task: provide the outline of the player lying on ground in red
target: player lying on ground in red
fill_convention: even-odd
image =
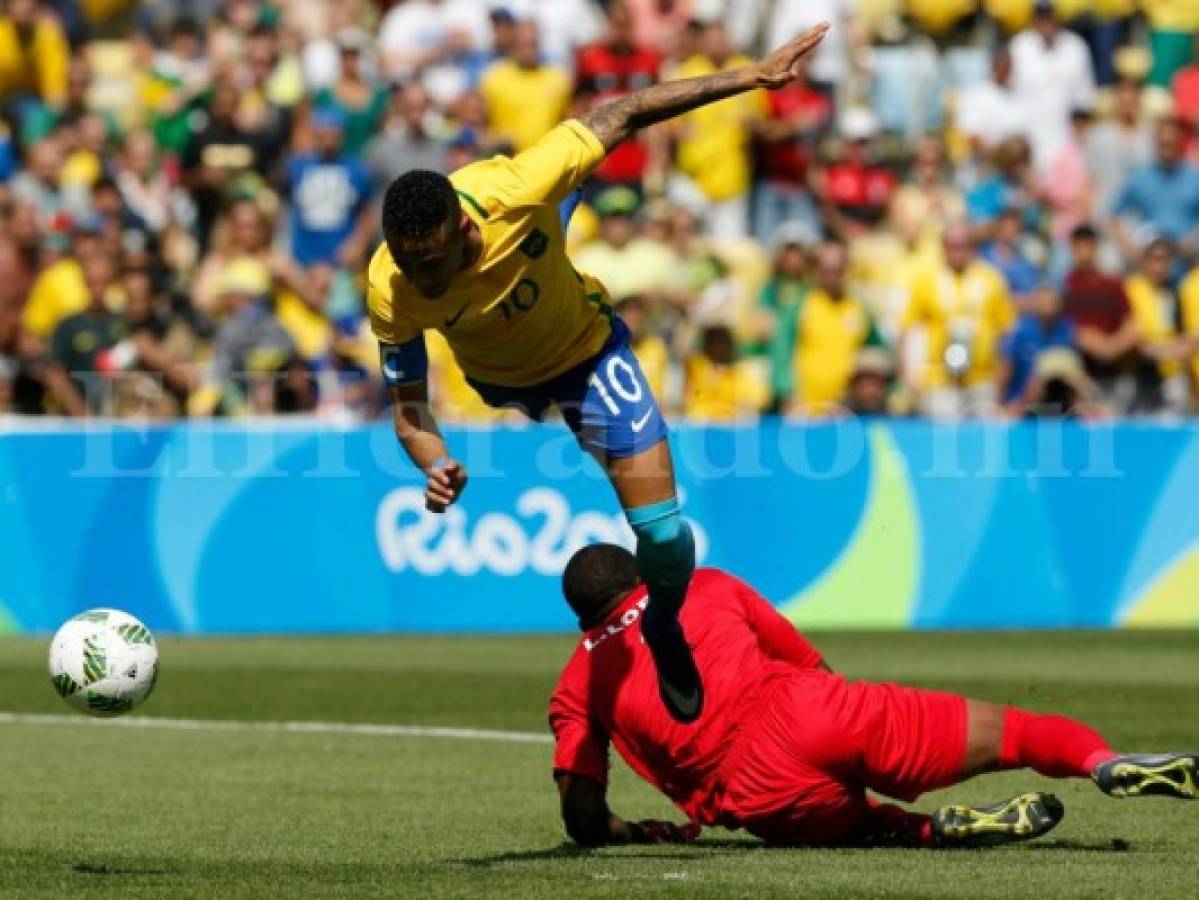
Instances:
[[[1039,837],[1063,818],[1062,804],[1050,794],[1029,793],[989,807],[947,806],[928,816],[875,800],[870,793],[905,801],[988,772],[1026,767],[1054,778],[1090,778],[1111,797],[1153,795],[1199,799],[1199,755],[1116,755],[1094,729],[1068,718],[995,705],[947,693],[849,680],[829,670],[819,653],[767,602],[740,580],[713,568],[696,570],[681,614],[708,697],[701,718],[689,728],[672,721],[659,700],[653,662],[640,637],[640,621],[647,602],[634,557],[620,546],[595,545],[576,552],[563,575],[563,591],[586,635],[563,671],[550,703],[550,723],[556,739],[554,766],[567,833],[580,845],[690,841],[704,824],[744,829],[773,844],[795,845],[987,846]],[[609,741],[634,771],[670,798],[692,821],[684,827],[662,822],[627,822],[611,812],[606,801]]]

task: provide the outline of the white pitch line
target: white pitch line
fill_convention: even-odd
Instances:
[[[70,715],[0,712],[0,724],[67,725],[141,730],[235,732],[278,734],[339,734],[384,737],[413,738],[437,738],[468,741],[487,741],[513,743],[550,744],[554,742],[551,735],[527,732],[451,727],[308,721],[248,721],[191,719],[152,717],[113,718],[107,719]]]

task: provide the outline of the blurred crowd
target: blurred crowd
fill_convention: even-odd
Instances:
[[[1199,412],[1199,0],[400,0],[392,5],[365,0],[1,0],[0,48],[0,413],[156,417],[306,414],[348,420],[377,417],[386,403],[364,306],[364,264],[377,242],[378,201],[390,180],[410,167],[449,171],[491,154],[520,152],[563,118],[654,82],[738,67],[821,19],[834,28],[791,88],[733,98],[649,130],[614,151],[589,181],[568,233],[575,264],[607,283],[649,380],[668,412],[700,420],[738,420],[771,413],[814,418],[845,413],[936,417],[1182,415]],[[435,411],[449,421],[494,418],[464,383],[443,340],[429,335]]]

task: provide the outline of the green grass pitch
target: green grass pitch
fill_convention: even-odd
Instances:
[[[986,852],[765,850],[743,834],[710,830],[696,846],[611,848],[582,854],[564,841],[549,773],[550,745],[425,737],[203,730],[189,732],[91,727],[81,723],[0,723],[0,897],[573,897],[1019,897],[1194,897],[1199,891],[1199,805],[1159,800],[1111,801],[1085,782],[1055,783],[1027,773],[992,776],[922,800],[924,810],[951,799],[980,803],[1051,785],[1068,806],[1064,824],[1039,843]],[[569,638],[377,638],[163,640],[159,689],[140,715],[225,720],[313,720],[544,731],[545,698],[571,645]],[[933,686],[1083,717],[1127,749],[1199,749],[1199,633],[914,634],[816,634],[833,665],[851,675]],[[0,711],[66,714],[45,676],[43,640],[0,639]],[[611,793],[614,810],[632,817],[670,816],[671,808],[617,763]]]

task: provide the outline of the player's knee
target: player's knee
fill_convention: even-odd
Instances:
[[[660,503],[628,510],[628,519],[637,539],[636,554],[641,575],[652,591],[656,585],[687,586],[695,565],[695,550],[694,537],[690,527],[682,518],[680,505],[676,497]]]

